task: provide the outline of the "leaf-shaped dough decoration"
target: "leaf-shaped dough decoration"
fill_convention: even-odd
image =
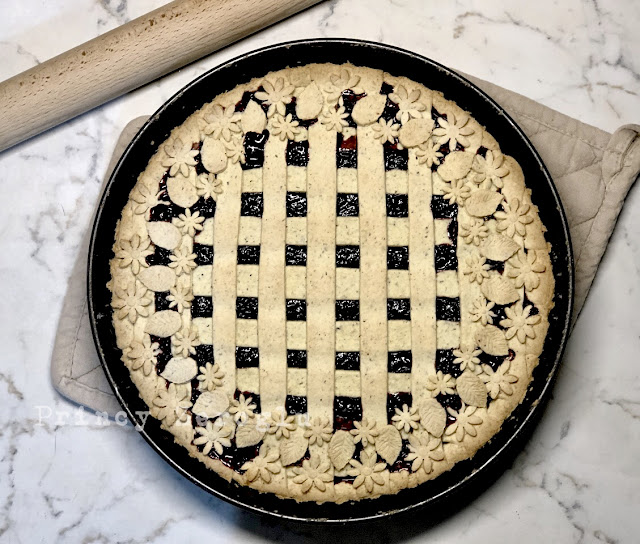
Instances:
[[[162,338],[171,336],[177,332],[182,327],[182,321],[179,313],[171,310],[163,310],[150,316],[145,327],[145,332]]]
[[[376,122],[381,115],[385,108],[387,99],[387,95],[377,94],[372,94],[364,97],[357,102],[352,112],[352,119],[360,126],[366,126]]]
[[[481,293],[490,301],[500,305],[509,304],[518,300],[519,298],[519,294],[512,282],[499,273],[493,273],[481,283]]]
[[[299,119],[304,120],[316,119],[321,112],[324,102],[322,93],[315,82],[310,83],[296,99],[296,113]]]
[[[415,118],[410,120],[401,127],[398,134],[400,143],[406,148],[418,146],[428,140],[430,136],[435,122],[430,118]]]
[[[484,217],[491,216],[496,210],[499,204],[502,202],[503,198],[501,194],[494,191],[486,190],[475,190],[465,202],[465,210],[471,215],[478,217]],[[440,174],[440,169],[438,171]]]
[[[457,378],[456,383],[456,387],[458,394],[463,402],[467,405],[483,408],[486,407],[487,399],[487,390],[485,385],[481,379],[475,374],[469,371],[464,371],[462,375]]]
[[[490,260],[499,261],[505,261],[511,257],[520,247],[514,240],[502,234],[490,234],[485,240],[480,249],[483,256]]]
[[[480,330],[476,335],[476,340],[479,347],[487,354],[495,356],[504,356],[508,355],[509,350],[507,341],[502,330],[492,325],[487,325]]]
[[[197,416],[205,417],[211,419],[215,418],[224,413],[229,408],[229,398],[221,391],[218,390],[214,391],[207,391],[200,394],[191,411]],[[238,427],[238,432],[241,430]]]
[[[448,154],[443,163],[439,166],[437,171],[441,178],[446,181],[452,181],[464,178],[470,170],[475,156],[474,154],[463,151],[455,151]],[[491,213],[496,210],[494,209]]]
[[[236,444],[238,448],[242,448],[256,445],[264,438],[265,432],[264,430],[260,430],[257,425],[254,419],[238,426],[236,432]]]
[[[176,274],[172,269],[166,266],[156,265],[147,268],[143,268],[138,275],[138,278],[144,286],[153,291],[158,292],[165,292],[175,285],[176,279]]]
[[[296,431],[290,434],[289,438],[282,438],[279,445],[280,455],[280,459],[283,466],[287,466],[297,462],[305,455],[308,447],[308,439],[304,437],[304,431],[299,428]]]
[[[375,447],[378,454],[390,465],[394,463],[400,454],[402,447],[402,438],[397,428],[392,425],[386,425],[379,430],[379,434],[376,438]]]
[[[250,99],[241,117],[241,121],[242,129],[245,134],[249,132],[262,133],[266,127],[267,122],[267,118],[261,106],[253,100]]]
[[[166,365],[164,369],[160,375],[169,382],[177,384],[182,384],[190,382],[198,374],[198,367],[196,362],[193,358],[173,357]]]
[[[446,424],[447,415],[445,410],[439,402],[435,399],[431,398],[423,401],[419,404],[418,409],[421,423],[428,433],[435,437],[440,437],[444,431]]]
[[[208,171],[214,174],[220,173],[226,169],[228,160],[225,147],[221,140],[211,138],[206,138],[200,150],[202,164]],[[250,104],[255,103],[254,101],[250,101]],[[256,107],[260,108],[256,103]]]
[[[334,433],[334,434],[329,444],[329,456],[334,466],[338,470],[342,470],[353,456],[355,451],[355,445],[353,441],[353,437],[347,431],[339,430]]]
[[[185,177],[179,174],[177,176],[168,178],[166,183],[167,185],[167,191],[172,202],[173,202],[179,206],[186,208],[193,206],[199,199],[195,185],[195,181],[190,177]],[[195,169],[191,175],[195,176]]]
[[[146,223],[148,233],[151,240],[155,245],[166,249],[173,250],[181,243],[182,237],[180,230],[174,225],[168,222],[160,221],[156,221]]]

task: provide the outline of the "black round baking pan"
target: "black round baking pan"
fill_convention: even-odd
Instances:
[[[298,503],[290,499],[282,499],[225,481],[189,455],[186,449],[176,444],[171,434],[161,429],[158,420],[148,417],[140,433],[156,452],[185,477],[214,495],[251,511],[290,520],[335,523],[378,519],[423,508],[419,517],[433,521],[478,494],[504,471],[523,444],[541,413],[566,343],[573,300],[573,261],[567,221],[556,189],[541,159],[523,132],[500,106],[467,80],[436,62],[402,49],[376,43],[342,39],[289,42],[264,48],[229,61],[201,76],[179,91],[148,120],[129,145],[115,168],[101,200],[93,228],[89,254],[88,281],[89,311],[94,338],[105,372],[117,398],[133,423],[143,424],[137,412],[148,410],[120,359],[121,354],[116,344],[110,304],[111,295],[106,286],[110,278],[109,263],[115,228],[130,191],[160,143],[167,139],[172,129],[217,95],[253,78],[264,76],[270,71],[317,62],[350,63],[381,69],[398,76],[402,75],[441,92],[475,117],[500,143],[503,152],[514,157],[521,166],[541,218],[547,229],[545,236],[550,244],[555,281],[555,305],[549,317],[550,325],[543,352],[524,400],[505,422],[500,431],[473,458],[456,464],[452,470],[413,489],[406,489],[395,495],[341,504]]]

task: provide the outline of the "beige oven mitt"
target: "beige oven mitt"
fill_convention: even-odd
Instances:
[[[568,218],[575,256],[575,275],[576,279],[574,321],[582,307],[628,191],[640,172],[640,125],[629,125],[619,128],[613,135],[561,114],[525,97],[479,79],[466,76],[488,94],[510,114],[531,140],[548,168],[558,190]],[[70,279],[59,324],[52,359],[52,379],[55,387],[64,397],[98,412],[106,412],[112,416],[121,409],[108,383],[97,355],[90,328],[86,295],[87,258],[90,233],[89,228]],[[120,155],[148,117],[142,117],[129,122],[120,136],[104,179],[106,183]]]

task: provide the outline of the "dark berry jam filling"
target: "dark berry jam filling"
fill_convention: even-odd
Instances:
[[[307,213],[307,196],[306,192],[287,192],[286,197],[286,211],[287,217],[306,217]]]
[[[285,403],[285,407],[287,414],[292,415],[299,414],[303,414],[307,412],[307,397],[305,396],[287,395]]]
[[[196,361],[199,367],[203,366],[207,363],[214,363],[213,346],[210,344],[201,344],[195,347],[196,353],[192,356]]]
[[[201,197],[190,209],[192,213],[199,212],[200,216],[206,218],[212,218],[215,216],[216,206],[216,201],[212,198],[205,199]]]
[[[309,157],[309,142],[305,140],[303,141],[295,141],[289,140],[287,144],[286,153],[286,165],[293,166],[305,167],[308,165]]]
[[[409,270],[409,250],[408,246],[391,246],[387,248],[387,268],[390,269]]]
[[[213,246],[194,243],[193,246],[193,252],[196,256],[195,260],[195,264],[199,266],[205,265],[209,265],[213,263]]]
[[[359,201],[357,193],[337,193],[337,197],[336,212],[338,217],[357,217],[359,214]]]
[[[462,402],[460,398],[457,394],[451,395],[445,395],[441,394],[436,397],[436,399],[445,409],[450,408],[458,413],[462,406]],[[446,424],[447,426],[453,423],[456,419],[447,410],[447,419]]]
[[[452,204],[441,195],[432,195],[431,206],[432,214],[434,219],[447,219],[457,217],[457,213],[458,209],[457,204]]]
[[[286,299],[286,319],[289,321],[306,321],[307,311],[307,305],[306,300],[298,299]]]
[[[307,350],[297,350],[287,349],[287,366],[290,368],[307,368]]]
[[[237,265],[258,265],[260,261],[260,245],[239,245],[237,252]]]
[[[459,366],[454,363],[455,356],[453,354],[453,349],[438,349],[436,352],[435,370],[440,372],[451,375],[456,378],[462,373]]]
[[[360,397],[354,397],[336,396],[334,399],[334,430],[352,430],[354,421],[360,421],[362,418],[362,403]]]
[[[236,318],[241,319],[258,319],[258,297],[248,297],[238,296],[236,299]]]
[[[436,297],[436,320],[455,321],[460,321],[460,300],[456,297]]]
[[[501,274],[503,274],[504,270],[504,262],[502,261],[495,261],[487,258],[485,264],[489,266],[489,270],[496,271],[500,273]]]
[[[387,320],[411,320],[411,310],[410,299],[387,299]]]
[[[360,370],[360,352],[336,352],[335,363],[335,368],[338,370]]]
[[[178,307],[170,308],[170,301],[166,298],[170,294],[168,290],[165,292],[154,292],[155,311],[158,312],[172,309],[176,311]]]
[[[360,247],[356,245],[338,245],[336,248],[336,267],[353,268],[359,268],[360,264]]]
[[[391,121],[395,123],[397,122],[396,118],[399,108],[397,104],[392,101],[388,96],[386,102],[385,107],[380,117],[382,119],[386,121]],[[383,94],[390,94],[388,93],[380,93]]]
[[[262,217],[264,205],[263,192],[243,192],[241,195],[241,216]]]
[[[236,368],[244,368],[259,367],[259,349],[254,347],[250,347],[236,346]]]
[[[412,352],[409,350],[388,352],[388,372],[393,373],[410,373],[412,366]]]
[[[168,266],[171,262],[170,255],[172,254],[171,250],[155,246],[153,253],[145,258],[146,263],[150,266],[160,265],[163,266]]]
[[[285,257],[286,265],[291,266],[306,266],[307,262],[307,245],[286,245],[285,252]]]
[[[156,371],[159,376],[164,370],[167,364],[172,358],[171,347],[171,337],[159,337],[154,335],[150,335],[150,339],[152,344],[157,343],[159,348],[159,352],[156,358]]]
[[[357,168],[357,139],[356,134],[350,137],[345,139],[342,133],[338,133],[337,137],[336,152],[336,168]]]
[[[394,194],[386,193],[386,212],[388,217],[394,217],[405,218],[409,216],[408,199],[408,194]]]
[[[456,251],[456,247],[448,244],[435,245],[434,247],[435,267],[436,271],[457,270],[458,266],[458,263]]]
[[[386,142],[383,146],[385,170],[388,171],[396,169],[405,171],[408,170],[408,148],[398,149],[397,144]]]
[[[204,317],[207,318],[213,316],[213,308],[212,297],[208,296],[195,296],[191,304],[191,312],[192,318]]]
[[[244,137],[245,161],[241,166],[243,170],[246,170],[263,167],[264,161],[264,148],[269,135],[269,131],[265,130],[261,133],[247,132]]]
[[[391,424],[392,422],[392,418],[396,413],[396,408],[402,410],[403,406],[406,405],[411,408],[412,404],[412,394],[409,392],[398,392],[396,393],[389,393],[387,396],[387,413],[388,423]]]
[[[358,321],[360,318],[360,309],[359,300],[335,300],[335,321]]]
[[[410,472],[413,461],[408,461],[406,459],[410,452],[409,445],[409,441],[403,438],[402,443],[402,448],[396,460],[393,464],[389,466],[389,471],[395,473],[399,472],[403,470]],[[384,461],[381,458],[380,462]]]

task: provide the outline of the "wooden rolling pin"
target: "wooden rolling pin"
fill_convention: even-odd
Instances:
[[[0,84],[0,151],[7,148],[130,91],[319,2],[321,0],[177,0],[5,81]]]

